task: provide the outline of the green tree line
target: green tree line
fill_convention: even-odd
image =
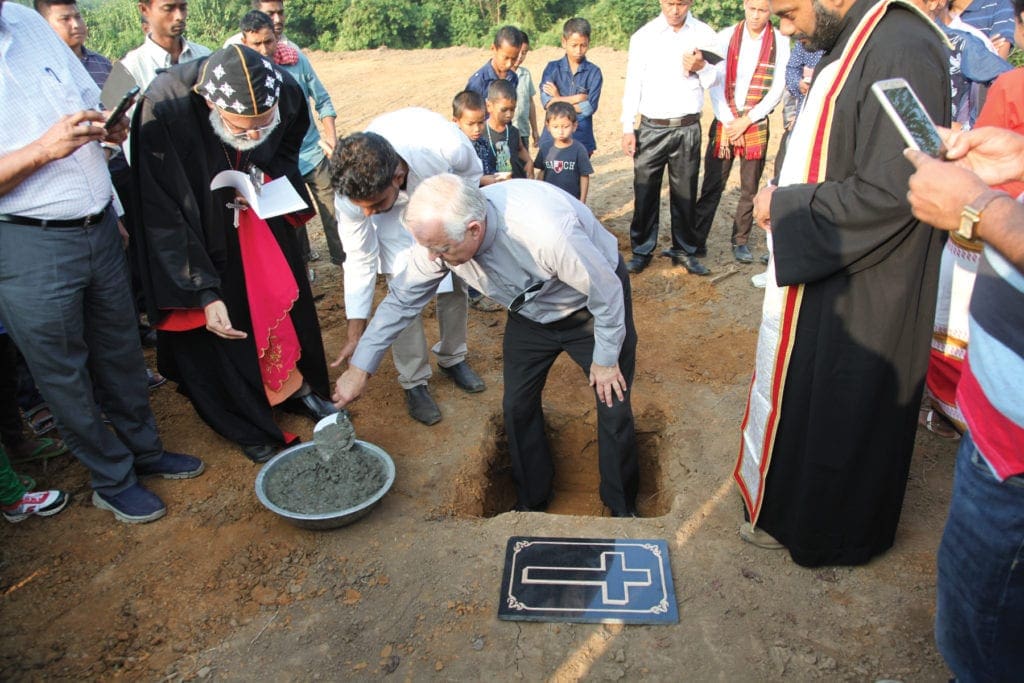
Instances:
[[[533,46],[558,45],[564,20],[576,16],[586,17],[593,26],[592,44],[624,49],[632,32],[661,12],[656,0],[285,0],[288,37],[302,47],[329,51],[372,49],[384,46],[397,49],[436,48],[458,45],[481,47],[488,46],[497,27],[511,23],[528,32]],[[129,0],[78,0],[90,30],[89,47],[116,59],[141,43],[142,36],[136,2]],[[238,21],[250,7],[248,0],[193,0],[189,2],[188,38],[210,47],[217,47],[237,30]],[[692,10],[694,15],[718,29],[742,19],[742,0],[696,0]]]

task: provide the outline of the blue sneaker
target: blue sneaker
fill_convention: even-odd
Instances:
[[[167,479],[187,479],[199,476],[205,469],[203,462],[198,458],[188,455],[164,451],[156,461],[149,463],[136,463],[135,468],[136,476],[157,476]]]
[[[140,484],[136,483],[116,495],[107,495],[97,491],[93,492],[92,501],[94,506],[100,509],[111,511],[119,521],[127,523],[145,523],[157,520],[166,514],[166,507],[158,496],[144,487]]]

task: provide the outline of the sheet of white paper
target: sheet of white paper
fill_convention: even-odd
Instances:
[[[230,187],[235,189],[245,199],[260,218],[265,219],[307,209],[307,205],[298,194],[287,177],[283,176],[261,186],[261,192],[257,194],[248,174],[233,170],[226,170],[217,174],[213,179],[210,186],[212,190]]]
[[[453,291],[454,287],[452,279],[453,275],[450,271],[440,283],[436,291],[437,294],[449,293]]]

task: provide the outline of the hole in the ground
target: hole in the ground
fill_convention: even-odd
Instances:
[[[595,407],[580,414],[573,414],[545,408],[548,439],[555,457],[555,470],[553,499],[547,511],[554,514],[600,516],[610,514],[600,500]],[[456,476],[450,508],[455,515],[466,517],[492,517],[511,510],[516,499],[505,432],[501,413],[497,412],[489,418],[477,453]],[[663,412],[654,406],[636,413],[637,436],[640,470],[640,485],[637,508],[642,517],[660,516],[668,512],[672,498],[663,488],[664,473],[658,456],[659,436],[666,421]]]

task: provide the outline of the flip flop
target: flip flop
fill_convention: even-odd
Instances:
[[[34,461],[45,461],[64,454],[68,452],[68,447],[61,441],[57,439],[45,438],[30,439],[26,442],[30,447],[34,445],[33,449],[27,453],[23,451],[21,454],[16,453],[14,448],[8,449],[8,453],[9,459],[12,464],[23,463]]]
[[[47,404],[44,402],[24,412],[24,416],[36,437],[41,436],[53,430],[56,426],[55,419]]]
[[[961,436],[950,421],[944,415],[932,408],[922,408],[919,414],[919,424],[928,430],[941,438],[953,441],[959,440]]]

